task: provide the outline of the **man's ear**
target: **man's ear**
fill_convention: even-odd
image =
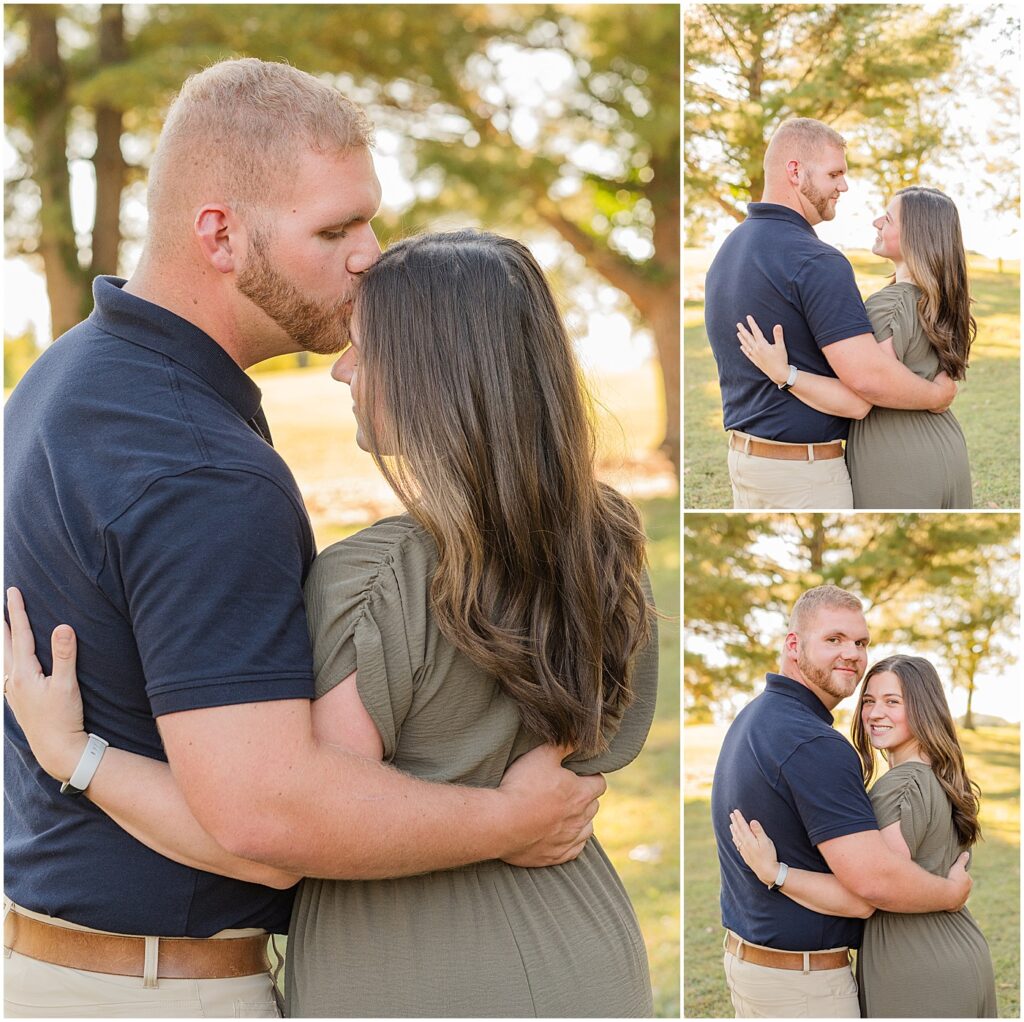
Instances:
[[[791,631],[786,636],[784,643],[784,655],[796,659],[798,655],[799,638],[797,633]]]
[[[795,186],[799,184],[800,178],[800,172],[802,168],[802,164],[797,159],[792,159],[786,162],[786,168],[787,178],[790,183]]]
[[[239,259],[244,250],[245,230],[236,214],[227,205],[207,204],[198,211],[195,218],[193,228],[201,253],[213,268],[219,273],[232,273],[239,269]]]

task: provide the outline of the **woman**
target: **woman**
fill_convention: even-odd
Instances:
[[[312,714],[317,737],[431,780],[495,787],[513,759],[544,740],[575,748],[572,767],[583,774],[618,769],[639,753],[653,717],[657,666],[652,601],[643,567],[645,542],[637,509],[594,477],[592,431],[572,348],[541,270],[522,244],[492,235],[461,232],[415,238],[395,245],[365,274],[355,303],[352,348],[339,359],[333,374],[351,385],[358,435],[408,509],[324,551],[313,566],[306,590],[318,699]],[[560,866],[526,870],[495,861],[418,877],[364,882],[304,881],[292,917],[287,965],[288,1014],[299,1016],[644,1016],[653,1010],[643,939],[622,884],[596,839],[575,860]],[[130,786],[134,771],[155,767],[121,752],[114,768]],[[178,853],[137,827],[133,834],[173,858]],[[24,627],[20,600],[12,600],[12,626]]]
[[[977,324],[971,314],[965,253],[955,204],[938,189],[915,186],[898,191],[874,226],[878,232],[871,251],[896,265],[891,283],[864,302],[876,336],[885,349],[921,377],[931,380],[943,370],[955,381],[963,381]],[[972,508],[971,474],[966,444],[961,427],[950,409],[941,413],[873,407],[836,379],[799,371],[791,392],[805,403],[821,411],[852,418],[846,453],[856,508]],[[739,323],[737,337],[746,356],[780,386],[786,382],[790,369],[781,327],[774,330],[775,345],[769,344],[753,319],[748,317],[749,330]]]
[[[851,736],[860,756],[866,786],[875,774],[875,751],[879,751],[890,767],[869,791],[883,839],[895,853],[909,858],[933,874],[946,875],[958,857],[980,839],[978,787],[971,782],[937,672],[926,659],[896,655],[876,663],[864,678]],[[957,912],[901,914],[877,910],[844,888],[834,876],[791,869],[780,891],[808,909],[831,915],[867,917],[862,945],[857,957],[857,976],[863,1017],[997,1017],[994,977],[989,947],[966,906]],[[733,839],[746,863],[765,884],[775,881],[779,866],[772,841],[755,820],[749,826],[738,811],[730,817]]]

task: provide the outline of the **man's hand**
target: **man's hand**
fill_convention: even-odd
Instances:
[[[929,409],[932,413],[939,414],[949,409],[958,393],[958,385],[942,370],[934,378],[932,382],[939,388],[940,397],[936,406]]]
[[[970,858],[970,852],[965,852],[960,855],[947,875],[947,879],[955,885],[955,894],[949,910],[954,912],[960,910],[966,903],[973,885],[973,881],[966,868]]]
[[[593,819],[599,808],[598,800],[608,787],[602,775],[578,776],[560,765],[572,753],[572,749],[544,744],[521,757],[505,773],[499,789],[508,799],[510,850],[501,857],[511,865],[530,867],[550,866],[572,860],[580,853],[593,832]]]
[[[53,675],[46,677],[35,654],[34,637],[20,591],[16,587],[7,591],[10,626],[4,625],[4,655],[5,673],[4,694],[39,764],[53,778],[64,781],[70,778],[88,741],[84,726],[82,701],[76,674],[76,635],[69,625],[59,625],[51,635]]]

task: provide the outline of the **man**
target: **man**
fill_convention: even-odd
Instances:
[[[782,652],[779,674],[768,674],[766,690],[739,713],[727,732],[713,780],[712,811],[720,866],[726,976],[737,1017],[860,1017],[856,984],[849,966],[849,949],[860,946],[863,920],[811,912],[773,888],[785,884],[782,868],[773,886],[763,885],[744,863],[731,838],[729,814],[737,808],[747,820],[756,818],[775,842],[780,864],[821,873],[833,872],[843,886],[870,906],[898,912],[954,911],[964,904],[972,884],[960,860],[946,878],[935,876],[889,850],[881,837],[853,747],[833,727],[832,708],[852,693],[865,670],[869,636],[859,599],[847,591],[828,585],[806,591],[794,605]]]
[[[848,190],[844,138],[820,121],[798,118],[783,122],[771,139],[764,157],[765,186],[762,201],[749,204],[747,218],[724,242],[706,274],[705,325],[718,368],[726,431],[731,431],[728,460],[735,508],[852,508],[852,492],[842,442],[848,435],[849,418],[822,412],[786,392],[795,385],[801,372],[838,379],[863,399],[848,415],[863,417],[873,403],[893,408],[943,410],[952,402],[957,386],[944,373],[927,382],[878,348],[848,260],[839,251],[818,239],[812,227],[833,218],[840,195]],[[736,326],[749,316],[766,329],[781,324],[791,365],[788,379],[778,384],[769,379],[741,353]]]
[[[132,279],[98,278],[94,313],[41,356],[9,399],[6,430],[6,563],[9,582],[24,591],[44,667],[53,625],[68,620],[79,626],[79,671],[87,728],[113,747],[168,761],[189,808],[215,850],[188,867],[143,847],[85,799],[61,793],[39,767],[11,715],[6,720],[6,883],[14,908],[5,925],[7,1015],[108,1014],[112,1003],[134,1015],[274,1014],[264,937],[287,927],[292,892],[213,875],[200,867],[223,858],[246,880],[292,874],[355,878],[408,875],[497,857],[527,867],[563,861],[576,855],[589,835],[603,779],[576,777],[559,766],[565,751],[546,748],[522,757],[496,792],[427,784],[316,741],[311,729],[312,664],[301,588],[314,553],[313,535],[295,481],[272,447],[257,388],[243,370],[272,355],[297,351],[337,352],[346,344],[354,284],[380,253],[371,224],[380,200],[365,116],[328,86],[287,66],[248,59],[221,63],[188,80],[169,113],[149,177],[149,236]],[[84,751],[71,787],[84,790],[104,752],[99,740]],[[128,810],[152,814],[161,801],[142,790]]]

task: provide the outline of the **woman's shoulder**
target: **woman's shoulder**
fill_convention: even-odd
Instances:
[[[407,514],[380,520],[373,525],[329,546],[317,555],[307,581],[307,589],[342,585],[346,588],[368,590],[379,579],[399,574],[426,578],[436,565],[436,549],[432,540],[425,530]]]
[[[924,793],[930,792],[935,785],[940,788],[931,767],[924,763],[913,761],[892,767],[874,783],[870,792],[872,799],[898,797],[913,791]]]
[[[871,294],[864,302],[869,315],[892,315],[901,313],[917,317],[917,304],[920,294],[920,289],[914,284],[910,282],[893,282],[878,291]]]

